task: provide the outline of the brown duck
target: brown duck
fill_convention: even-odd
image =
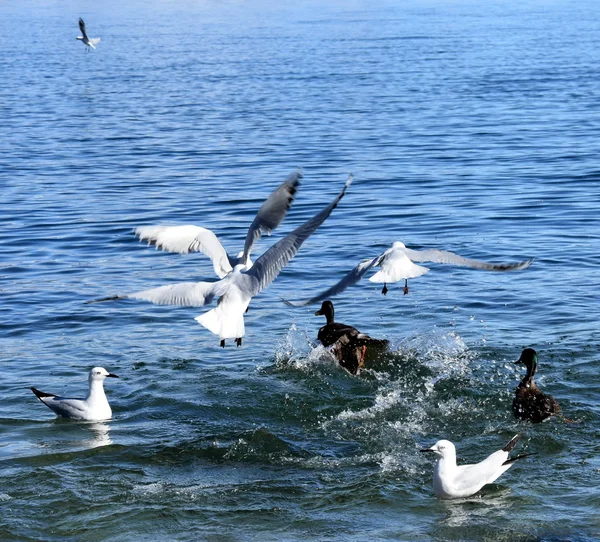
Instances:
[[[327,318],[327,323],[319,329],[317,338],[326,347],[333,345],[331,351],[336,357],[341,365],[352,374],[356,374],[363,365],[367,347],[373,347],[384,348],[388,346],[388,340],[375,339],[351,326],[334,321],[334,307],[331,301],[327,300],[322,303],[321,307],[314,315],[323,315]]]
[[[513,412],[517,418],[535,423],[543,422],[560,412],[560,407],[557,401],[551,396],[540,391],[535,383],[533,378],[537,368],[537,354],[535,350],[531,348],[527,348],[522,351],[520,358],[514,364],[524,364],[527,369],[527,373],[518,386],[513,401]]]

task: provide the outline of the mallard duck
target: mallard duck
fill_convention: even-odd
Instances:
[[[327,323],[319,329],[317,338],[325,347],[332,346],[331,352],[335,355],[341,366],[348,370],[352,374],[356,374],[359,368],[363,366],[365,355],[368,347],[386,348],[388,344],[387,340],[375,339],[351,326],[334,321],[334,307],[331,301],[327,300],[322,303],[321,307],[314,315],[323,315],[327,318]]]
[[[535,373],[537,369],[537,354],[535,350],[531,348],[527,348],[522,351],[520,358],[514,364],[524,364],[527,369],[527,373],[518,386],[513,401],[513,412],[517,418],[535,423],[543,422],[560,412],[560,407],[558,403],[552,396],[545,394],[539,390],[533,379]]]

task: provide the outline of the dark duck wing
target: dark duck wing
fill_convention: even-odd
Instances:
[[[533,381],[526,383],[521,383],[517,388],[515,396],[513,400],[513,410],[515,417],[535,423],[541,423],[560,412],[560,407],[557,401],[551,396],[540,391]]]
[[[329,323],[320,328],[318,334],[317,339],[325,346],[329,346],[333,344],[342,337],[346,336],[350,338],[358,337],[361,333],[355,328],[342,323],[332,322],[334,323]]]

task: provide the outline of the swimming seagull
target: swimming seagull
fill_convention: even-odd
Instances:
[[[103,384],[105,378],[109,377],[118,378],[118,376],[109,372],[102,367],[94,367],[89,374],[89,389],[88,394],[85,399],[69,398],[63,397],[40,391],[34,387],[30,388],[40,401],[61,417],[85,421],[100,421],[112,418],[112,411],[105,394]]]
[[[91,38],[93,39],[88,38],[86,31],[85,24],[82,18],[79,18],[79,26],[82,36],[77,36],[76,39],[82,41],[86,46],[86,51],[88,51],[90,47],[96,50],[95,45],[101,41],[101,38]]]
[[[146,226],[136,228],[135,233],[141,241],[145,240],[164,251],[182,254],[193,252],[201,252],[208,256],[212,261],[215,272],[220,278],[225,277],[237,264],[244,264],[247,268],[251,267],[250,253],[254,244],[263,234],[270,235],[273,230],[279,226],[284,219],[293,201],[302,177],[302,173],[298,171],[289,175],[283,183],[275,190],[271,194],[259,209],[256,216],[248,229],[243,251],[235,257],[229,255],[217,237],[212,231],[202,227],[191,225],[169,226]]]
[[[405,280],[404,295],[408,293],[408,279],[418,277],[428,272],[428,268],[413,263],[414,261],[439,263],[485,270],[501,272],[522,270],[530,266],[534,259],[513,263],[499,264],[465,258],[449,251],[434,249],[416,250],[407,248],[402,242],[397,241],[393,243],[392,247],[374,258],[363,260],[337,283],[325,291],[303,302],[294,302],[284,301],[287,305],[302,306],[318,302],[338,294],[360,281],[362,277],[374,267],[380,266],[380,270],[370,277],[369,281],[384,284],[382,291],[384,295],[388,292],[387,284]]]
[[[162,305],[174,305],[192,307],[203,307],[217,298],[217,307],[195,318],[196,321],[221,338],[220,346],[225,347],[225,339],[235,339],[237,346],[241,346],[242,338],[245,334],[244,315],[251,299],[271,284],[281,271],[296,254],[303,243],[328,217],[344,195],[352,180],[351,174],[341,192],[327,207],[272,246],[248,268],[243,264],[237,264],[230,273],[217,282],[192,282],[172,284],[127,295],[119,295],[96,300],[96,302],[116,300],[125,298],[143,300]]]
[[[527,348],[522,351],[520,358],[514,364],[524,364],[527,369],[526,374],[517,387],[512,407],[515,416],[520,419],[538,423],[546,421],[551,417],[560,413],[560,407],[557,401],[551,396],[540,391],[533,379],[537,369],[537,354],[535,350],[531,348]]]
[[[534,454],[521,454],[509,459],[509,452],[513,450],[521,435],[516,435],[500,450],[492,454],[482,461],[476,464],[456,466],[456,450],[454,444],[447,440],[440,440],[431,447],[419,451],[433,453],[438,456],[434,469],[434,494],[443,499],[466,497],[473,495],[485,485],[493,482],[502,474],[511,467],[515,461]]]

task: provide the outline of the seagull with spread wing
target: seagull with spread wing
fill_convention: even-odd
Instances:
[[[101,41],[101,38],[88,38],[86,31],[85,23],[82,18],[79,18],[79,27],[82,34],[75,39],[82,41],[86,46],[86,51],[88,51],[90,47],[96,50],[95,45]]]
[[[174,305],[192,307],[201,307],[209,304],[217,297],[217,306],[209,311],[195,318],[202,325],[221,338],[220,345],[224,347],[226,339],[235,339],[238,346],[242,345],[242,338],[245,334],[244,315],[252,298],[269,286],[291,259],[295,256],[303,242],[325,221],[342,198],[353,180],[350,175],[342,190],[327,207],[276,243],[257,259],[252,266],[248,267],[242,263],[237,264],[230,273],[217,282],[192,282],[172,284],[127,295],[119,295],[101,299],[95,301],[108,301],[128,298],[147,301],[162,305]]]
[[[135,233],[142,241],[146,240],[164,251],[182,254],[187,254],[191,252],[201,252],[211,259],[215,272],[219,278],[223,278],[234,269],[235,265],[242,264],[249,268],[253,265],[250,256],[253,245],[263,234],[270,235],[273,230],[279,226],[284,219],[293,201],[302,177],[302,172],[298,171],[291,174],[270,195],[259,209],[256,216],[248,229],[243,251],[234,257],[229,255],[217,237],[211,230],[196,225],[162,226],[146,226],[136,228]]]
[[[492,263],[463,257],[449,251],[434,249],[416,250],[407,248],[403,243],[396,241],[388,250],[372,259],[363,260],[337,283],[325,291],[305,301],[296,303],[283,300],[286,304],[294,306],[302,306],[323,301],[340,293],[358,282],[374,267],[380,267],[379,271],[369,278],[370,282],[384,283],[382,291],[384,295],[388,292],[387,284],[397,282],[401,280],[405,280],[404,294],[408,293],[408,279],[418,277],[428,272],[429,268],[418,265],[413,262],[428,262],[446,264],[498,272],[517,271],[529,267],[533,261],[532,259],[513,263]]]

